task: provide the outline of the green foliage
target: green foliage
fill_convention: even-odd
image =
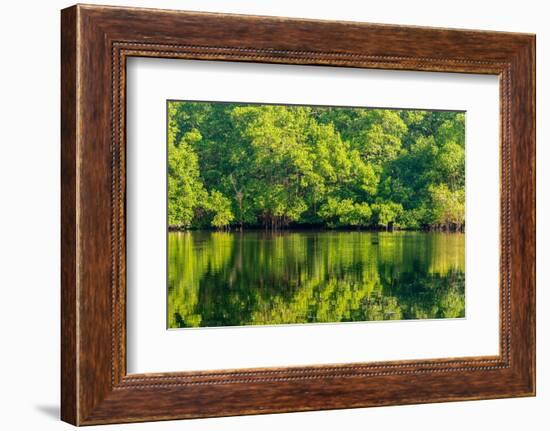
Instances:
[[[168,221],[169,225],[186,228],[190,227],[195,217],[195,212],[201,205],[206,195],[204,188],[199,176],[199,168],[198,159],[193,149],[193,144],[201,139],[200,132],[193,130],[182,136],[177,146],[173,142],[169,142],[168,169]]]
[[[438,184],[440,185],[430,186],[430,193],[432,201],[432,224],[437,225],[447,230],[452,230],[460,229],[464,222],[464,213],[465,197],[463,189],[453,191],[445,184]]]
[[[278,228],[294,225],[312,225],[334,227],[424,229],[464,229],[464,113],[454,112],[352,108],[258,105],[228,103],[168,102],[168,221],[170,226],[184,229],[210,226],[219,229],[260,226]]]
[[[216,190],[212,190],[209,195],[205,204],[205,208],[212,214],[211,226],[221,229],[228,227],[234,219],[231,207],[231,200],[218,191]]]
[[[372,213],[371,209],[367,203],[354,203],[352,199],[348,199],[338,200],[334,198],[329,198],[326,203],[322,205],[319,211],[319,216],[326,222],[329,227],[350,226],[364,227],[369,226]]]
[[[394,202],[386,202],[376,203],[372,205],[372,209],[375,217],[375,221],[378,226],[382,227],[387,228],[396,224],[403,213],[403,209],[402,205]]]

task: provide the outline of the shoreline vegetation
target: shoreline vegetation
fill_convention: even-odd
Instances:
[[[419,229],[396,227],[389,226],[385,227],[373,226],[342,226],[310,225],[301,224],[299,225],[289,225],[281,227],[274,227],[257,225],[249,227],[245,226],[233,226],[229,225],[221,228],[212,226],[194,227],[190,228],[179,226],[168,226],[168,232],[194,232],[205,231],[234,233],[253,232],[267,232],[286,233],[315,231],[358,232],[378,233],[395,232],[439,233],[466,233],[464,224],[460,229],[446,228],[445,226],[439,227],[430,227],[423,229]]]
[[[328,230],[465,232],[465,114],[461,112],[416,110],[244,104],[234,103],[168,101],[168,225],[170,231],[205,230],[235,231],[250,230]]]

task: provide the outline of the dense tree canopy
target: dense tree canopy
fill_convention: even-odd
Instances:
[[[220,229],[264,226],[271,228],[306,225],[334,227],[464,230],[465,178],[465,114],[460,112],[236,104],[230,103],[178,102],[170,101],[168,105],[168,220],[170,227],[182,229],[208,227]]]

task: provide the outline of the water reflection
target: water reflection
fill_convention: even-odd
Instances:
[[[464,289],[464,234],[406,232],[382,233],[329,231],[279,232],[251,231],[238,233],[195,231],[191,232],[170,232],[168,239],[168,324],[169,328],[332,322],[345,322],[399,319],[451,318],[464,317],[465,308]]]

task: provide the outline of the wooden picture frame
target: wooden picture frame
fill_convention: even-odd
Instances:
[[[64,421],[79,425],[360,407],[526,396],[535,395],[535,35],[525,34],[415,27],[111,7],[78,5],[62,10],[61,41],[62,237],[61,416]],[[501,219],[500,304],[500,352],[498,356],[277,368],[147,374],[126,374],[125,193],[125,75],[126,59],[131,56],[335,66],[381,69],[491,74],[500,76]]]

